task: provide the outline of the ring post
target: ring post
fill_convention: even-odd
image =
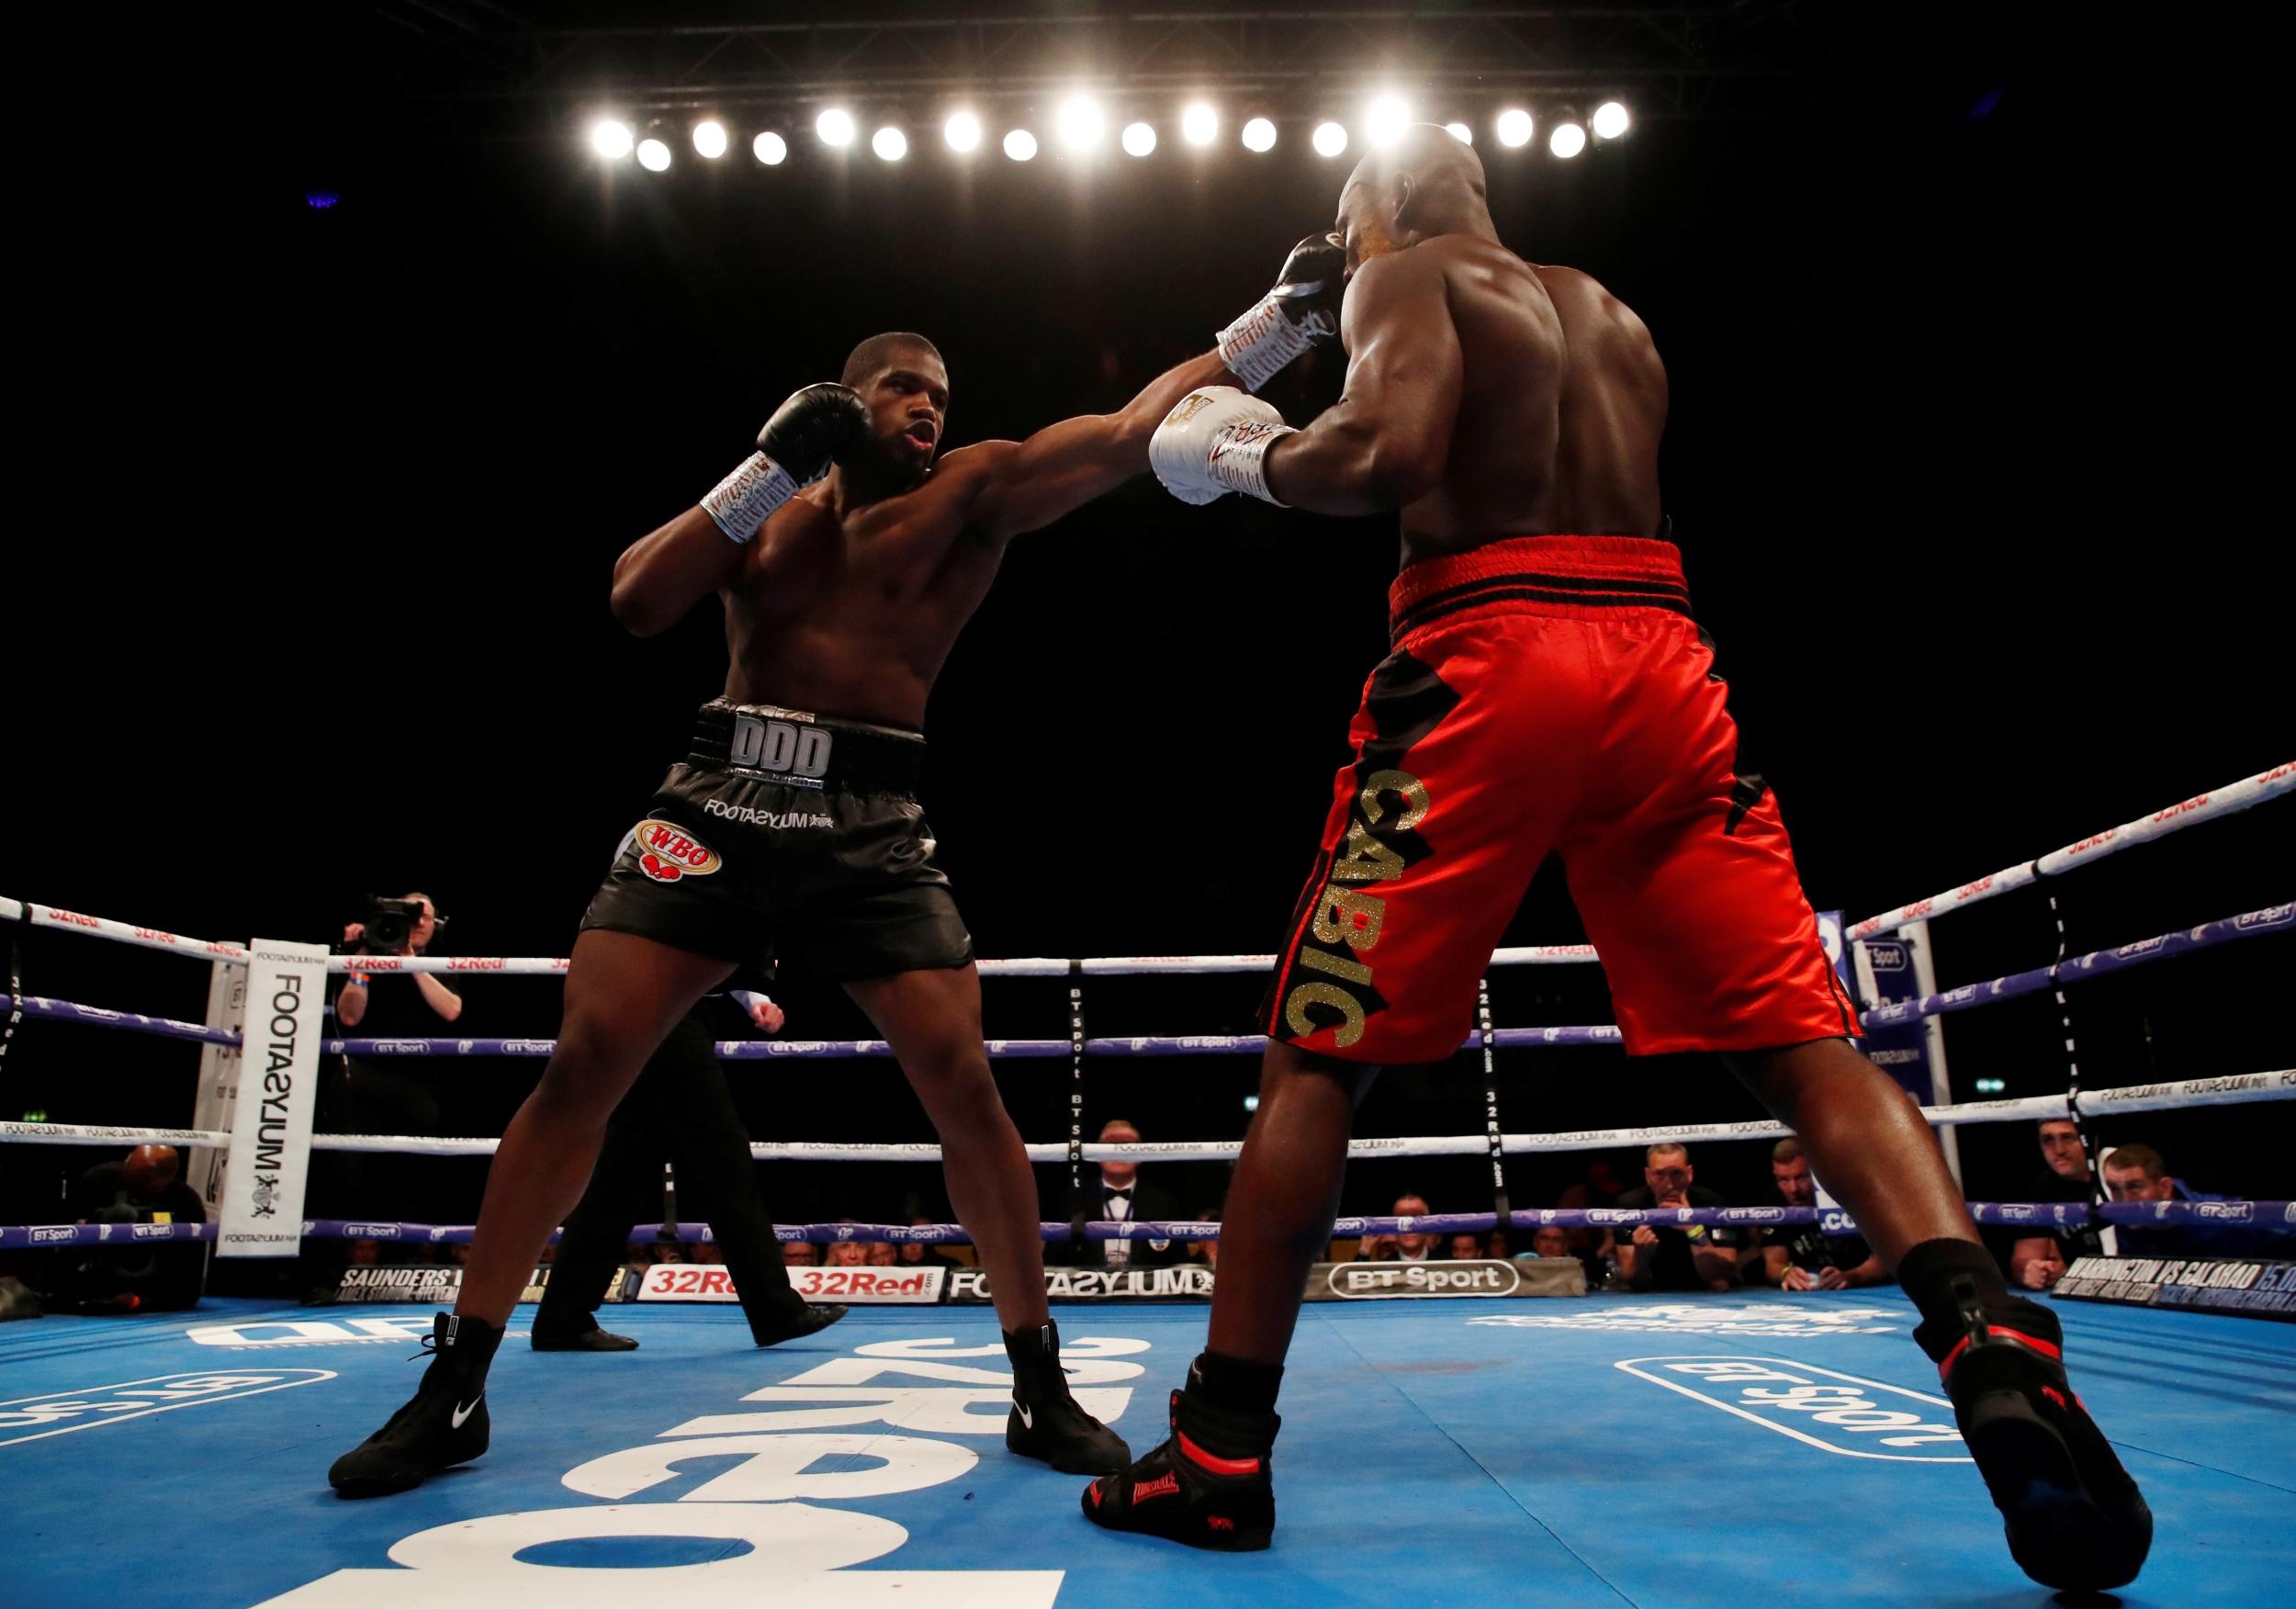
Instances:
[[[1495,1056],[1495,1041],[1488,975],[1478,980],[1478,1035],[1480,1044],[1485,1097],[1486,1134],[1491,1168],[1497,1231],[1503,1234],[1511,1221],[1511,1206],[1503,1171],[1504,1142],[1499,1113]]]
[[[193,1129],[227,1131],[231,1129],[242,1060],[242,1044],[208,1042],[201,1046]],[[205,1025],[242,1036],[249,973],[246,966],[219,960],[211,962]],[[185,1180],[200,1196],[211,1220],[219,1220],[229,1173],[229,1152],[225,1147],[192,1147],[186,1163]]]
[[[324,945],[260,940],[253,940],[248,973],[246,1041],[241,1060],[245,1098],[235,1099],[218,1255],[280,1258],[298,1254],[327,982],[329,951]]]

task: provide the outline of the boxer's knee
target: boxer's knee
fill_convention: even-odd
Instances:
[[[977,1040],[955,1040],[925,1047],[904,1057],[903,1069],[932,1120],[944,1135],[952,1130],[970,1132],[1008,1122],[985,1051]]]
[[[598,1015],[570,1009],[562,1024],[554,1052],[531,1100],[536,1111],[546,1116],[602,1126],[636,1077],[651,1048],[635,1040],[625,1029]]]
[[[1838,1102],[1868,1104],[1888,1097],[1904,1098],[1899,1086],[1846,1040],[1832,1038],[1753,1051],[1726,1053],[1723,1059],[1731,1071],[1784,1124],[1798,1129],[1816,1121],[1822,1110]]]
[[[1259,1091],[1259,1111],[1264,1120],[1271,1108],[1283,1112],[1328,1108],[1340,1102],[1351,1114],[1381,1070],[1376,1065],[1348,1062],[1272,1041],[1265,1052]]]

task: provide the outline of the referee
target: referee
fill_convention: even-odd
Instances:
[[[846,1315],[844,1305],[806,1304],[792,1288],[748,1150],[748,1136],[715,1053],[706,998],[674,1027],[613,1114],[592,1180],[565,1225],[532,1329],[535,1350],[612,1352],[636,1348],[636,1339],[603,1331],[594,1312],[615,1269],[624,1263],[632,1226],[659,1211],[661,1164],[670,1161],[679,1190],[713,1229],[757,1345],[767,1346],[816,1332]],[[781,1011],[765,996],[728,990],[757,1026],[771,1030],[781,1026]]]

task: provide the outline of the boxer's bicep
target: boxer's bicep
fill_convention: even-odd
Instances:
[[[1199,386],[1232,383],[1233,377],[1215,351],[1184,361],[1153,378],[1120,412],[1073,417],[1044,428],[1020,442],[989,443],[966,453],[997,449],[985,460],[985,479],[974,517],[974,524],[1000,540],[1048,525],[1148,469],[1148,443],[1167,413]]]
[[[636,636],[648,636],[669,628],[703,599],[734,585],[738,579],[746,548],[727,539],[703,509],[692,508],[630,546],[618,557],[613,568],[610,602],[615,618]]]
[[[1344,340],[1352,357],[1342,398],[1306,430],[1276,443],[1266,464],[1268,486],[1279,502],[1321,512],[1362,513],[1399,508],[1433,490],[1444,472],[1463,390],[1465,360],[1449,307],[1447,282],[1436,257],[1413,252],[1375,260],[1361,269],[1346,305]]]
[[[993,444],[1004,449],[991,463],[976,510],[975,524],[1000,540],[1050,524],[1146,468],[1145,447],[1129,439],[1120,415],[1085,415],[1059,422],[1019,442]]]
[[[1444,470],[1464,387],[1464,356],[1449,305],[1448,282],[1433,253],[1421,260],[1403,254],[1348,308],[1347,341],[1352,358],[1339,406],[1362,414],[1373,425],[1373,455],[1386,462],[1388,478],[1415,495],[1430,489]]]

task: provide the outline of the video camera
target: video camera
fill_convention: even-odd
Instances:
[[[393,954],[404,950],[423,917],[423,906],[420,900],[386,899],[368,895],[356,920],[362,925],[362,936],[349,947],[350,954]],[[436,916],[433,926],[443,928],[446,918]]]

